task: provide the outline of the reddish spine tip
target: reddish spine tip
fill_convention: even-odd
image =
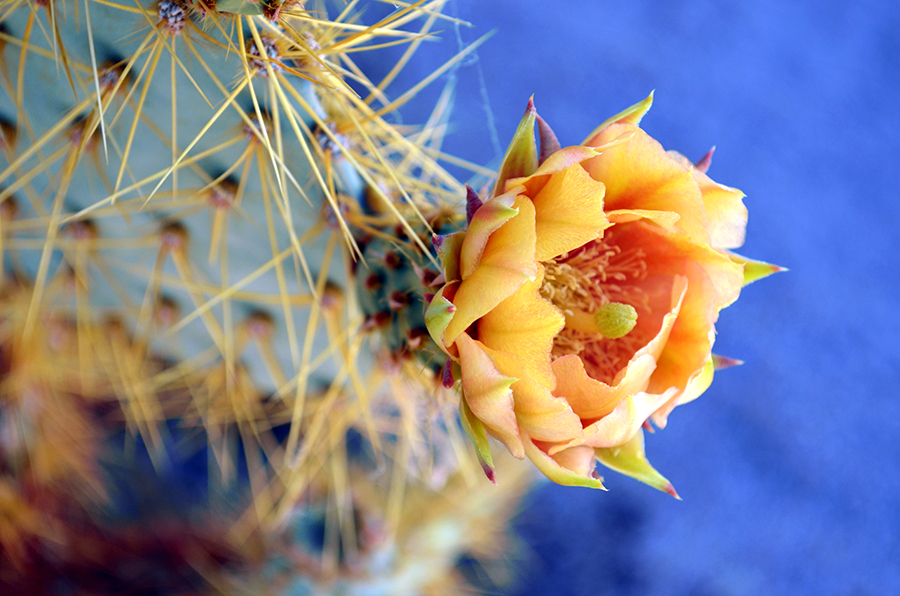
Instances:
[[[451,389],[455,383],[452,370],[452,362],[450,358],[447,359],[442,367],[441,373],[442,383],[443,387],[447,389]]]
[[[646,430],[651,433],[655,433],[655,430],[650,423],[649,420],[646,420],[642,423],[642,427]]]
[[[537,117],[540,145],[539,163],[543,163],[549,156],[557,151],[561,148],[559,141],[552,129],[546,121],[538,115]]]
[[[695,163],[695,167],[703,173],[706,173],[710,167],[712,158],[715,150],[715,146],[713,146],[699,161]]]
[[[487,478],[492,484],[497,485],[496,477],[494,468],[484,462],[481,463],[482,468]]]
[[[714,369],[719,370],[727,368],[744,364],[743,360],[734,359],[729,357],[717,355],[712,355]]]
[[[677,499],[677,500],[682,501],[681,497],[677,493],[674,488],[672,484],[667,482],[665,486],[663,487],[663,491]]]
[[[483,203],[477,193],[466,183],[466,209],[467,223],[471,223],[472,219],[477,211],[483,204]]]

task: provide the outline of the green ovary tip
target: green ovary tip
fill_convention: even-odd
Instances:
[[[611,339],[617,339],[623,337],[632,331],[636,325],[638,316],[636,309],[632,306],[627,304],[615,302],[611,302],[600,307],[593,315],[595,324],[596,324],[600,333],[605,337]]]

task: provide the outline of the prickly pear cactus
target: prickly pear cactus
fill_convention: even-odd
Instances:
[[[16,591],[105,593],[138,587],[148,593],[265,590],[284,594],[426,593],[464,584],[452,565],[467,549],[482,557],[487,542],[503,535],[504,510],[525,483],[511,481],[488,500],[469,493],[475,477],[461,447],[453,400],[444,396],[424,323],[421,290],[437,277],[430,233],[452,231],[465,190],[429,157],[430,130],[408,137],[383,118],[404,101],[387,96],[389,80],[369,81],[353,61],[354,53],[388,44],[408,44],[405,61],[441,18],[442,0],[415,3],[371,24],[356,16],[362,4],[186,0],[126,3],[95,0],[12,0],[0,7],[0,131],[4,158],[0,175],[0,546],[0,583]],[[400,515],[414,507],[420,520]]]

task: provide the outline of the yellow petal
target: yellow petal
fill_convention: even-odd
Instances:
[[[744,193],[736,189],[716,183],[703,172],[692,164],[684,155],[674,151],[668,151],[670,155],[683,166],[691,170],[703,196],[703,200],[708,220],[711,246],[721,249],[735,248],[743,245],[748,216],[746,207],[743,203]]]
[[[453,301],[457,311],[444,332],[443,338],[445,345],[450,346],[464,330],[518,290],[524,282],[535,279],[538,265],[534,259],[535,243],[535,214],[533,205],[527,197],[521,196],[515,200],[513,207],[519,212],[490,235],[475,271],[459,285]]]
[[[679,214],[669,211],[658,211],[639,209],[620,209],[606,213],[611,224],[618,224],[627,223],[644,219],[648,220],[661,227],[669,232],[676,232],[675,226],[680,218]]]
[[[515,415],[513,395],[510,387],[516,379],[503,375],[480,343],[463,333],[456,339],[456,345],[459,350],[459,359],[463,397],[474,416],[484,424],[487,430],[505,445],[512,455],[520,459],[524,454]]]
[[[678,228],[688,234],[695,243],[709,244],[708,223],[702,194],[691,172],[668,155],[659,143],[637,127],[629,124],[612,124],[592,139],[591,143],[605,143],[627,132],[634,134],[627,143],[617,145],[603,151],[601,155],[583,163],[584,167],[594,179],[603,182],[606,186],[605,204],[607,211],[623,209],[644,209],[654,211],[672,211],[679,215]]]
[[[555,443],[580,444],[583,438],[582,425],[580,418],[572,409],[566,400],[555,396],[547,389],[528,376],[522,359],[514,355],[485,348],[501,373],[517,379],[511,386],[514,400],[516,417],[521,428],[535,440]]]
[[[546,261],[579,247],[601,236],[603,231],[610,225],[603,209],[604,185],[590,177],[578,163],[566,169],[552,175],[538,194],[532,198],[536,212],[536,260]]]
[[[657,411],[676,397],[677,393],[677,388],[671,388],[662,394],[656,394],[641,392],[629,396],[622,400],[612,413],[590,425],[584,429],[584,444],[592,447],[603,448],[619,445],[631,439],[640,429],[646,420]]]
[[[671,483],[651,466],[645,455],[643,433],[639,431],[631,440],[624,444],[616,447],[599,449],[596,450],[597,459],[604,465],[613,470],[629,476],[667,493],[680,500]]]
[[[479,339],[491,349],[515,355],[521,359],[524,364],[524,375],[528,376],[547,389],[552,390],[555,384],[555,379],[550,367],[550,355],[554,339],[564,326],[564,317],[557,308],[540,296],[539,289],[543,280],[543,268],[540,267],[535,281],[527,281],[512,295],[483,316],[479,321],[478,328]]]
[[[682,392],[674,394],[670,399],[660,405],[652,414],[651,419],[659,428],[664,428],[667,424],[667,416],[678,406],[690,402],[697,398],[708,389],[712,382],[715,369],[714,359],[711,357],[707,364],[690,378],[686,387]]]
[[[542,450],[526,435],[523,442],[526,455],[547,478],[558,484],[569,486],[580,486],[605,490],[602,483],[602,479],[593,477],[593,468],[592,464],[594,457],[593,449],[586,447],[574,447],[564,455],[559,455],[559,460],[555,459]],[[590,462],[586,467],[585,462]]]
[[[493,233],[519,213],[518,208],[514,207],[518,193],[514,190],[487,201],[477,210],[464,233],[460,249],[459,262],[460,272],[459,279],[465,280],[472,275],[480,263],[485,249]]]

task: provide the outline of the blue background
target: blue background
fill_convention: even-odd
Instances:
[[[530,95],[563,144],[577,144],[603,120],[656,90],[656,103],[641,125],[664,145],[696,160],[716,144],[711,177],[745,192],[750,218],[744,254],[792,269],[746,288],[740,300],[720,316],[716,352],[747,361],[744,366],[720,372],[710,390],[699,400],[675,411],[667,428],[646,439],[652,463],[675,484],[683,503],[614,473],[605,474],[609,493],[545,486],[530,499],[518,525],[532,552],[521,561],[519,594],[779,595],[884,594],[900,592],[900,402],[897,230],[900,208],[896,179],[900,158],[900,9],[898,2],[673,1],[457,1],[449,10],[475,27],[442,26],[441,43],[426,44],[394,89],[404,90],[467,43],[496,28],[496,34],[455,72],[455,105],[444,150],[479,164],[496,164],[500,147],[493,141],[484,99],[488,97],[499,144],[505,148]],[[422,122],[441,89],[439,81],[405,110],[406,122]],[[387,66],[364,65],[373,77]]]

